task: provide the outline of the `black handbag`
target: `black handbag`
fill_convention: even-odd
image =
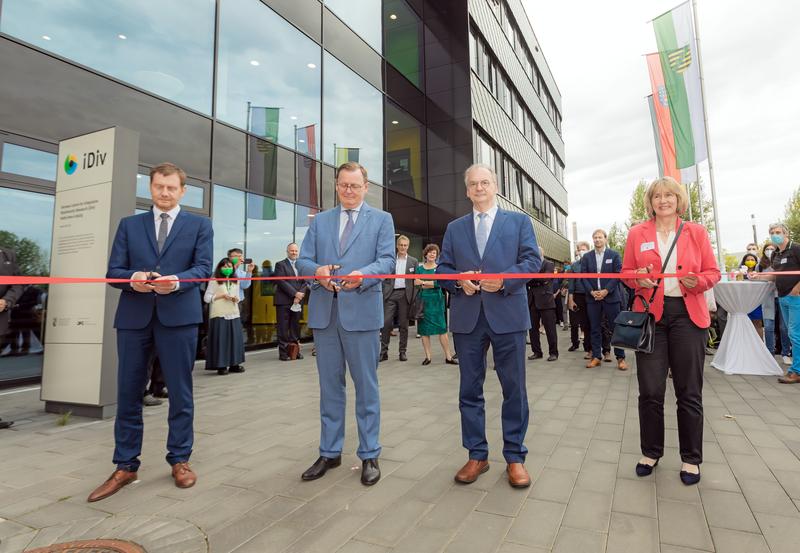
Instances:
[[[649,310],[662,279],[659,278],[653,290],[649,301],[639,294],[635,294],[632,306],[639,297],[644,307],[644,312],[628,311],[621,311],[614,320],[614,328],[611,340],[611,346],[619,348],[628,349],[644,353],[652,353],[654,347],[655,317]],[[661,273],[663,274],[685,223],[681,223],[661,268]]]
[[[420,321],[424,319],[424,299],[418,294],[414,301],[412,312],[412,318],[416,321]]]

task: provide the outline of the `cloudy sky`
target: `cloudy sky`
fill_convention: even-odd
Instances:
[[[679,0],[615,0],[611,2],[522,0],[563,97],[563,135],[566,147],[565,183],[569,192],[569,220],[577,223],[579,239],[588,239],[592,229],[627,220],[630,194],[641,178],[652,180],[658,172],[646,95],[651,92],[643,54],[656,50],[652,25],[646,22],[675,6]],[[723,248],[740,252],[752,238],[750,215],[755,214],[759,240],[766,239],[768,223],[782,218],[788,197],[800,184],[800,31],[800,2],[785,0],[698,0],[698,15],[716,188]],[[711,198],[707,164],[700,165],[707,196]]]

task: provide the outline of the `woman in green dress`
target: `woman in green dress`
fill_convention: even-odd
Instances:
[[[429,365],[431,361],[431,336],[437,336],[444,352],[447,364],[458,364],[450,352],[445,315],[445,304],[443,291],[436,280],[426,280],[418,278],[413,282],[418,289],[418,297],[424,302],[423,319],[418,322],[418,332],[421,336],[426,358],[421,365]],[[436,263],[440,250],[436,244],[429,244],[424,248],[423,255],[424,262],[417,270],[417,274],[435,274]]]

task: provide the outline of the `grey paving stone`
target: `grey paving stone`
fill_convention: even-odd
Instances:
[[[645,480],[634,480],[619,478],[615,487],[612,507],[612,511],[627,514],[655,518],[657,515],[656,504],[656,491],[654,482]]]
[[[661,543],[676,545],[704,550],[713,551],[713,545],[709,529],[706,522],[702,507],[698,504],[687,503],[658,499],[658,514],[660,537]]]
[[[607,532],[611,513],[612,493],[602,493],[576,488],[573,493],[567,506],[566,512],[562,522],[562,526],[591,530],[598,532]]]
[[[572,492],[578,473],[573,471],[569,471],[552,468],[545,468],[532,485],[528,496],[535,499],[567,503]]]
[[[266,528],[261,532],[235,550],[236,553],[279,553],[283,551],[290,545],[298,540],[306,531],[306,529],[285,523],[277,523]]]
[[[606,553],[659,553],[659,537],[657,519],[616,512],[611,515],[611,523],[608,538]]]
[[[797,511],[794,504],[785,489],[777,482],[769,482],[753,480],[741,480],[739,483],[750,508],[755,513],[759,512],[761,513],[787,515],[794,515]]]
[[[589,460],[584,462],[578,475],[575,488],[611,494],[613,492],[616,481],[616,466],[608,463],[603,463]]]
[[[574,471],[579,471],[586,453],[586,449],[567,446],[558,446],[551,455],[547,465],[548,467],[561,470]]]
[[[465,487],[459,486],[451,489],[440,499],[434,507],[423,516],[419,523],[421,527],[455,531],[467,518],[473,510],[481,501],[485,494],[477,490],[471,490]]]
[[[740,486],[727,464],[707,462],[704,462],[701,467],[702,477],[699,487],[701,489],[712,489],[735,492],[740,492]]]
[[[496,553],[550,553],[550,548],[545,548],[535,547],[518,544],[511,542],[503,542],[503,543]]]
[[[616,464],[619,460],[620,454],[620,442],[592,439],[589,445],[586,458],[590,460]]]
[[[388,553],[389,548],[353,539],[344,544],[341,548],[336,551],[336,553]]]
[[[528,495],[526,490],[512,488],[505,477],[500,477],[494,485],[483,498],[476,508],[476,510],[481,512],[513,517],[517,515]]]
[[[360,530],[356,537],[360,540],[381,545],[394,546],[433,506],[432,504],[406,498],[402,498],[392,508],[385,511]]]
[[[796,552],[800,541],[800,519],[794,517],[769,514],[756,513],[756,518],[765,539],[772,553],[792,553]]]
[[[702,504],[709,526],[713,527],[751,532],[759,532],[758,526],[746,501],[742,494],[708,489],[701,489]]]
[[[553,553],[572,553],[576,552],[587,553],[604,553],[606,544],[606,534],[573,528],[562,527],[558,534],[555,544],[553,548]]]
[[[771,553],[763,536],[759,533],[751,533],[728,529],[715,528],[712,526],[711,531],[717,553]]]
[[[399,543],[392,550],[393,553],[440,553],[451,538],[454,532],[422,527],[417,527],[401,539]]]
[[[513,521],[513,518],[488,513],[474,512],[467,519],[463,527],[455,536],[445,549],[445,553],[482,553],[495,550],[503,540]]]
[[[328,553],[336,550],[342,546],[354,536],[360,528],[367,524],[373,515],[369,515],[342,510],[336,513],[330,518],[304,535],[287,549],[287,553]]]
[[[513,542],[526,545],[548,548],[552,547],[558,532],[566,508],[564,504],[556,503],[534,499],[528,499],[510,529],[506,539]]]

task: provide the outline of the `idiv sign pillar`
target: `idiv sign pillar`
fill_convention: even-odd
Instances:
[[[55,277],[97,278],[105,276],[111,246],[120,218],[134,214],[138,163],[139,134],[119,126],[60,141],[59,148],[50,274]],[[103,418],[113,416],[116,411],[116,342],[113,320],[120,291],[102,283],[81,283],[77,284],[54,284],[49,287],[41,395],[46,411],[58,413],[71,412],[76,415]]]

